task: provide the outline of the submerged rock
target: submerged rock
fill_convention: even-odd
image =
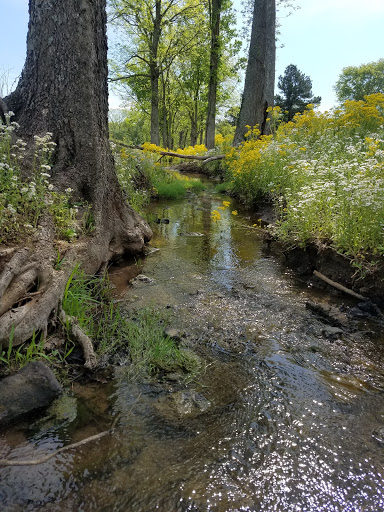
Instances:
[[[130,283],[134,285],[140,283],[153,283],[154,281],[154,280],[143,274],[140,274],[134,278]]]
[[[193,390],[182,390],[169,394],[166,396],[160,397],[155,407],[160,414],[160,415],[170,419],[174,418],[174,419],[186,416],[194,417],[206,411],[211,406],[211,402],[200,393]]]
[[[165,329],[164,334],[175,341],[180,341],[182,338],[184,333],[176,328],[169,327]]]
[[[52,403],[47,410],[45,416],[36,423],[33,427],[38,427],[41,429],[49,429],[61,427],[74,421],[77,417],[77,399],[67,394],[63,394]]]
[[[18,420],[25,415],[50,405],[54,399],[58,397],[62,392],[62,388],[51,370],[40,361],[35,361],[28,364],[24,367],[15,375],[7,377],[0,382],[0,427],[5,426],[13,422]]]
[[[384,447],[384,426],[380,426],[382,427],[379,427],[372,432],[372,436],[375,441],[381,446]]]

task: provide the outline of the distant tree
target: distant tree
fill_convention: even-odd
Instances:
[[[199,0],[186,1],[182,0],[110,0],[109,5],[111,22],[118,27],[127,38],[127,43],[119,45],[119,51],[114,64],[114,73],[110,80],[128,83],[140,95],[144,94],[150,97],[151,135],[151,142],[160,145],[160,79],[179,54],[187,54],[195,44],[196,25],[194,16],[202,9]]]
[[[361,65],[356,67],[352,66],[343,69],[334,87],[338,100],[342,103],[347,100],[353,100],[358,101],[364,99],[364,96],[376,93],[384,93],[384,59],[381,59],[376,62]]]
[[[278,87],[282,93],[282,95],[275,95],[275,105],[280,106],[284,114],[284,120],[289,121],[298,113],[303,112],[308,104],[319,104],[321,101],[321,96],[313,97],[312,87],[312,83],[311,79],[299,70],[296,65],[291,64],[285,68],[284,75],[279,76]]]
[[[239,116],[240,108],[239,106],[231,106],[226,112],[224,116],[225,121],[232,126],[236,126],[237,125],[237,121]]]

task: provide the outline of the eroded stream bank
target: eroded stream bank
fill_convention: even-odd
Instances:
[[[309,289],[295,280],[281,261],[282,256],[268,249],[260,232],[252,227],[256,220],[226,211],[216,224],[210,214],[223,201],[208,194],[168,205],[159,203],[150,207],[156,233],[151,247],[157,249],[144,260],[117,268],[110,275],[125,307],[130,310],[152,304],[169,310],[175,337],[184,348],[199,353],[203,369],[195,381],[179,384],[171,374],[157,382],[130,382],[125,376],[124,367],[118,370],[113,386],[101,383],[73,389],[78,402],[76,419],[59,425],[9,431],[2,438],[2,456],[13,458],[45,452],[108,428],[113,417],[120,416],[115,433],[74,452],[67,452],[38,467],[0,469],[0,497],[4,511],[153,511],[338,511],[383,510],[384,422],[384,341],[379,323],[348,315],[357,303],[346,297]],[[340,313],[338,326],[331,324],[306,307],[309,300]],[[140,273],[148,279],[136,279],[132,286],[127,283]]]

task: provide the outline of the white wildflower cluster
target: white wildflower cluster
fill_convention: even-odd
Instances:
[[[54,186],[51,182],[52,170],[50,163],[50,156],[56,144],[51,140],[52,132],[41,137],[36,135],[34,142],[33,177],[28,181],[22,178],[21,171],[21,162],[27,149],[27,145],[21,138],[12,143],[11,135],[19,126],[11,120],[13,113],[8,113],[5,126],[0,123],[0,239],[5,240],[21,232],[31,234],[36,227],[40,216],[44,209],[48,209],[53,216],[57,225],[58,230],[71,230],[71,238],[76,231],[71,227],[76,224],[77,208],[70,208],[68,194],[73,191],[68,187],[66,195],[54,192]]]
[[[267,150],[285,154],[286,162],[268,184],[268,188],[275,189],[278,182],[284,183],[285,206],[288,213],[286,227],[291,233],[300,232],[300,239],[307,239],[316,236],[332,239],[343,247],[355,244],[357,251],[365,238],[367,246],[372,245],[374,240],[383,246],[384,238],[380,220],[384,218],[384,151],[383,134],[372,134],[364,140],[358,135],[348,137],[325,133],[305,149],[294,141],[284,140],[284,144],[271,144]],[[363,226],[364,233],[356,225]],[[363,223],[356,221],[364,219]]]

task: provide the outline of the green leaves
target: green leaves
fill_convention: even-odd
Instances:
[[[344,68],[334,88],[336,92],[338,100],[342,103],[347,100],[353,100],[358,101],[363,100],[366,95],[378,93],[384,93],[384,59],[381,59],[376,62],[361,65],[356,67],[352,66]]]
[[[309,76],[307,76],[299,70],[296,65],[292,64],[286,67],[284,74],[279,77],[278,83],[278,87],[281,91],[283,95],[275,95],[275,105],[279,106],[285,114],[284,119],[286,122],[292,120],[295,114],[303,112],[308,104],[319,104],[321,100],[321,97],[313,97],[312,88],[312,82]]]

